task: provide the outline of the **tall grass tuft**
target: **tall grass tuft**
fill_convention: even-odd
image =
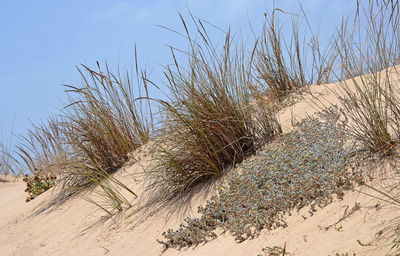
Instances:
[[[164,125],[167,132],[165,138],[158,141],[153,159],[155,163],[151,172],[151,184],[148,188],[150,195],[162,195],[161,202],[165,202],[172,198],[180,198],[188,189],[213,177],[220,177],[233,166],[241,161],[261,144],[266,142],[281,131],[280,126],[272,110],[263,105],[254,98],[250,89],[253,84],[251,73],[252,56],[248,61],[244,48],[239,47],[229,30],[225,33],[225,39],[222,47],[217,47],[212,43],[204,22],[191,16],[197,34],[193,36],[189,31],[188,25],[182,15],[180,16],[185,32],[185,36],[188,42],[189,51],[182,51],[171,47],[174,65],[168,66],[165,70],[166,83],[169,90],[169,101],[160,100],[161,110],[165,118]],[[183,64],[178,59],[179,52],[188,60]]]
[[[101,196],[101,202],[95,202],[109,213],[114,209],[120,211],[125,207],[130,207],[130,203],[126,196],[126,192],[136,197],[133,191],[111,175],[129,159],[129,154],[148,141],[152,131],[152,117],[149,103],[146,82],[146,71],[140,72],[136,62],[136,71],[138,87],[133,87],[132,78],[128,72],[122,75],[111,71],[106,63],[104,68],[97,62],[97,71],[83,65],[78,70],[82,77],[82,86],[64,85],[69,98],[69,103],[59,115],[29,130],[28,135],[22,138],[23,143],[18,146],[18,154],[33,175],[57,175],[59,190],[54,202],[61,202],[85,188],[98,186],[96,193]]]
[[[346,117],[350,120],[349,130],[353,137],[369,150],[384,155],[392,154],[395,146],[399,143],[400,135],[400,89],[395,80],[399,80],[398,66],[400,58],[400,43],[399,18],[398,12],[385,2],[370,1],[368,6],[363,8],[363,13],[356,16],[354,28],[349,26],[347,19],[342,24],[335,44],[338,52],[343,76],[351,79],[342,81],[340,86],[341,100]]]
[[[143,111],[142,104],[135,97],[134,92],[134,88],[131,83],[131,78],[128,73],[123,77],[113,74],[106,63],[104,71],[97,62],[98,71],[93,70],[86,66],[82,65],[82,69],[78,68],[84,84],[80,87],[66,85],[67,91],[70,97],[70,103],[66,108],[66,117],[68,121],[66,125],[68,143],[77,151],[82,152],[87,160],[93,164],[99,166],[110,173],[114,171],[122,165],[128,159],[128,154],[139,147],[148,140],[150,133],[151,126]]]
[[[256,46],[256,56],[254,64],[256,75],[270,97],[279,99],[291,92],[296,91],[303,87],[314,83],[319,84],[331,82],[333,77],[334,66],[337,55],[331,43],[327,43],[325,47],[321,46],[318,35],[314,35],[310,26],[308,33],[301,34],[300,26],[302,17],[308,22],[307,18],[299,14],[290,14],[276,7],[271,14],[265,12],[265,21],[262,34]],[[291,16],[291,28],[287,31],[285,26],[281,25],[279,15]]]
[[[99,185],[107,199],[116,205],[116,209],[120,210],[122,201],[129,205],[124,197],[113,186],[117,185],[136,197],[135,193],[111,175],[129,159],[129,154],[148,141],[152,131],[152,119],[149,102],[145,105],[139,98],[143,92],[144,98],[148,98],[146,79],[146,71],[140,74],[136,62],[136,71],[138,87],[133,87],[132,78],[128,72],[123,75],[111,71],[106,63],[104,69],[97,62],[97,71],[83,65],[78,70],[82,77],[83,85],[78,87],[65,84],[70,102],[65,109],[64,114],[65,121],[64,131],[67,142],[72,151],[76,161],[71,162],[68,167],[71,171],[69,176],[64,183],[76,190],[92,185]],[[137,91],[138,95],[134,96]],[[144,92],[140,91],[144,88]]]

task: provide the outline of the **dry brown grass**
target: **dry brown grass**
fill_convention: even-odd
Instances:
[[[133,87],[131,74],[127,73],[121,76],[119,72],[113,73],[106,64],[104,70],[97,62],[97,71],[93,70],[84,65],[78,70],[82,77],[83,82],[81,86],[66,85],[69,101],[62,113],[44,123],[33,127],[23,139],[23,143],[18,146],[18,153],[33,175],[54,174],[58,175],[58,185],[59,189],[55,201],[61,202],[85,188],[99,186],[99,193],[107,204],[96,204],[109,213],[115,209],[120,211],[125,207],[130,207],[130,202],[121,194],[121,189],[126,191],[135,196],[134,192],[124,184],[111,175],[129,159],[127,155],[148,141],[152,128],[152,119],[149,108],[149,102],[144,99],[138,99],[142,96],[148,97],[146,83],[146,72],[140,72],[136,62],[137,87]],[[140,93],[144,88],[144,96]]]
[[[364,7],[362,15],[357,14],[354,25],[350,26],[348,21],[344,21],[339,30],[338,38],[335,42],[341,63],[342,72],[349,80],[342,81],[340,86],[341,92],[344,96],[340,97],[344,110],[345,115],[350,121],[349,131],[353,137],[369,150],[384,155],[393,154],[394,147],[399,143],[400,135],[400,93],[400,87],[393,81],[400,77],[398,68],[400,52],[400,37],[399,30],[400,18],[397,10],[392,8],[385,2],[379,4],[374,1],[370,1],[368,6]]]
[[[71,152],[66,144],[63,127],[64,121],[57,117],[51,117],[46,122],[42,122],[37,125],[33,125],[31,129],[29,129],[26,136],[21,136],[22,141],[17,147],[17,153],[25,165],[24,168],[29,170],[32,175],[42,175],[47,174],[58,175],[60,170],[64,169],[65,164],[67,164],[69,160],[69,155]]]
[[[301,18],[308,22],[306,15],[289,13],[277,8],[270,13],[265,13],[265,21],[262,34],[256,46],[256,57],[254,63],[254,67],[256,71],[257,79],[270,97],[280,99],[289,93],[311,84],[317,84],[328,83],[334,78],[333,69],[337,55],[330,43],[326,44],[326,48],[322,49],[318,36],[314,34],[310,27],[304,31],[301,26]],[[286,26],[280,24],[280,15],[290,16],[291,25],[288,31]]]
[[[180,200],[187,190],[214,177],[221,176],[251,153],[259,146],[268,141],[281,131],[274,112],[258,102],[254,97],[250,88],[253,84],[251,72],[252,55],[247,59],[245,48],[238,46],[238,41],[233,38],[229,30],[225,34],[225,39],[222,47],[217,47],[213,45],[203,21],[191,16],[197,35],[190,34],[187,22],[181,17],[189,47],[187,52],[171,48],[174,65],[166,68],[165,73],[170,97],[168,101],[160,100],[161,110],[165,118],[164,124],[166,131],[166,136],[160,139],[154,152],[154,164],[149,174],[150,184],[148,188],[148,194],[158,203],[165,203],[172,199]],[[182,53],[187,59],[188,66],[177,61],[176,53]]]

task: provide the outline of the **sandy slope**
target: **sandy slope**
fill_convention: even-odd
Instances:
[[[0,182],[0,255],[160,255],[163,248],[155,239],[162,239],[161,233],[169,228],[177,227],[184,217],[195,214],[197,205],[203,201],[195,197],[193,205],[193,213],[181,214],[174,214],[166,221],[166,212],[159,212],[136,226],[132,223],[140,217],[132,214],[129,210],[113,222],[112,220],[98,221],[103,212],[98,211],[96,207],[81,197],[72,199],[60,206],[44,213],[32,216],[31,214],[51,198],[52,190],[48,191],[29,203],[24,202],[26,197],[24,182],[18,181]],[[351,191],[345,194],[344,200],[336,200],[325,208],[319,210],[311,217],[306,208],[287,217],[288,228],[269,231],[263,231],[258,238],[238,244],[227,234],[222,235],[217,239],[201,246],[180,251],[168,249],[163,255],[257,255],[264,246],[282,246],[286,243],[287,251],[296,255],[336,255],[334,253],[355,252],[359,255],[384,255],[388,247],[383,245],[385,240],[378,242],[373,238],[395,218],[400,215],[400,209],[394,208],[386,203],[357,192]],[[308,94],[302,99],[298,99],[296,104],[283,111],[280,116],[285,131],[292,129],[292,123],[315,111],[315,104],[310,104],[312,98]],[[134,164],[117,173],[118,178],[136,191],[140,191],[140,181],[134,181],[131,175],[142,171],[140,165]],[[337,99],[326,86],[311,86],[314,95],[324,94],[324,104],[335,103]],[[347,209],[351,209],[356,203],[360,203],[361,208],[328,230],[324,228],[339,221]],[[372,242],[380,246],[360,246],[358,240],[365,244]],[[333,83],[329,88],[336,88]]]

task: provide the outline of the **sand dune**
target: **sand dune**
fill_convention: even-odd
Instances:
[[[185,214],[173,214],[166,220],[168,212],[160,211],[135,226],[134,222],[140,218],[129,210],[112,220],[101,220],[104,213],[82,197],[73,198],[65,203],[37,215],[31,215],[52,198],[53,189],[48,191],[29,203],[25,203],[25,184],[20,180],[16,181],[8,178],[8,182],[0,182],[0,255],[161,255],[164,247],[155,240],[162,239],[162,232],[169,228],[177,228],[186,216],[196,215],[196,206],[204,202],[197,197],[193,198],[192,211]],[[343,200],[335,199],[333,203],[311,215],[306,208],[285,218],[289,227],[269,231],[263,230],[258,238],[238,244],[227,233],[204,245],[180,251],[169,248],[163,255],[258,255],[263,247],[286,246],[288,252],[294,255],[333,255],[346,252],[350,255],[384,255],[388,248],[385,239],[375,240],[377,234],[386,227],[395,218],[400,215],[400,210],[380,200],[372,198],[357,191],[347,191]],[[295,104],[281,112],[280,119],[286,132],[293,129],[292,124],[317,110],[316,104],[310,104],[314,100],[309,94],[297,98]],[[142,171],[140,164],[133,164],[124,168],[116,174],[122,182],[140,192],[141,181],[135,181],[131,176]],[[319,95],[325,105],[338,102],[332,91],[337,85],[331,84],[324,86],[311,86],[310,88],[314,95]],[[342,220],[345,213],[352,209],[357,203],[361,208]],[[357,239],[363,244],[371,243],[375,246],[361,246]]]

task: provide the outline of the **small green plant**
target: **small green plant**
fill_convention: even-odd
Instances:
[[[275,246],[271,247],[268,246],[262,249],[263,253],[264,254],[259,254],[256,256],[279,256],[292,255],[286,251],[286,243],[283,248],[279,246]]]
[[[332,227],[335,226],[344,220],[352,215],[358,210],[360,210],[360,203],[356,202],[355,202],[354,206],[349,210],[351,211],[347,210],[349,209],[349,206],[347,205],[344,213],[342,217],[336,222],[335,223],[328,226],[323,229],[328,230]],[[343,231],[342,226],[334,228],[338,231]]]
[[[357,240],[357,241],[359,245],[364,247],[371,246],[372,246],[372,242],[364,243],[359,240]]]
[[[36,174],[32,176],[25,175],[23,181],[26,182],[27,187],[25,191],[30,195],[26,198],[26,202],[28,202],[34,199],[38,196],[46,191],[55,185],[57,180],[56,176],[52,175],[40,175]]]
[[[360,210],[360,203],[359,202],[355,202],[355,204],[351,209],[349,213],[350,214],[351,214],[357,211],[358,210]]]
[[[400,247],[400,235],[398,235],[393,239],[392,244],[391,251],[395,250],[398,251]]]

